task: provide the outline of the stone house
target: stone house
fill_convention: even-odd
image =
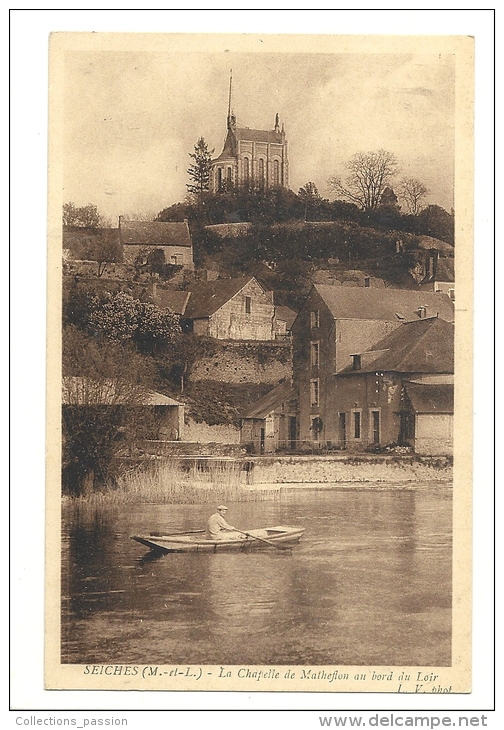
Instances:
[[[254,453],[272,453],[280,449],[292,450],[296,449],[297,429],[297,400],[290,381],[284,381],[269,392],[243,413],[241,421],[240,436],[240,443],[248,448]]]
[[[189,270],[194,270],[192,241],[187,220],[180,222],[165,222],[155,221],[151,222],[126,220],[120,215],[119,220],[119,235],[122,246],[124,260],[130,263],[140,262],[144,264],[152,262],[153,256],[157,264],[168,264],[182,267]]]
[[[435,318],[450,324],[454,319],[454,306],[449,297],[441,292],[428,292],[392,289],[314,285],[293,325],[293,383],[299,394],[299,440],[309,444],[327,442],[342,445],[346,440],[348,414],[352,411],[342,401],[340,374],[356,368],[362,354],[372,350],[375,345],[406,323]],[[364,381],[371,388],[373,377],[371,373]],[[353,439],[363,444],[363,438]],[[372,356],[364,355],[364,362]]]
[[[395,444],[412,446],[424,453],[449,453],[452,448],[454,347],[454,325],[437,317],[405,323],[367,351],[354,355],[352,365],[335,376],[335,415],[327,414],[321,431],[327,439],[341,448],[360,450]],[[451,387],[451,407],[447,394]]]
[[[195,283],[190,290],[190,297],[186,306],[184,316],[187,327],[196,334],[227,340],[275,340],[275,334],[273,292],[265,290],[253,276],[234,279],[222,279],[209,282]]]

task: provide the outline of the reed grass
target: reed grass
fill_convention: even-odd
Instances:
[[[118,478],[115,487],[92,493],[85,501],[97,505],[110,506],[110,505],[151,503],[162,504],[193,504],[223,502],[248,502],[280,499],[280,486],[277,488],[256,490],[244,483],[246,477],[237,462],[231,461],[205,464],[203,469],[201,464],[184,468],[179,462],[158,462],[139,467],[124,474]],[[70,498],[73,500],[83,501],[83,498]]]

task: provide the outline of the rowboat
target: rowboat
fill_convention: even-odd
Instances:
[[[235,531],[223,533],[223,537],[219,540],[209,539],[205,537],[204,531],[200,531],[163,535],[157,533],[148,535],[132,535],[131,539],[147,547],[151,550],[164,553],[183,552],[214,552],[231,549],[238,550],[245,550],[249,548],[269,545],[282,549],[287,548],[299,541],[305,530],[304,528],[288,526],[277,526],[251,530],[247,532]]]

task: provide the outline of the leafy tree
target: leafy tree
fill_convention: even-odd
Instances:
[[[139,352],[148,354],[163,348],[180,330],[179,317],[169,310],[148,302],[143,302],[122,291],[111,292],[107,291],[101,294],[83,291],[75,287],[69,291],[66,290],[63,310],[64,322],[75,326],[92,336],[118,343],[125,343],[129,341],[135,344]]]
[[[153,303],[145,302],[136,302],[137,327],[133,335],[133,339],[139,351],[144,354],[156,352],[161,349],[165,349],[180,333],[180,329],[179,316],[167,309],[161,308]]]
[[[194,162],[187,171],[191,180],[187,185],[188,192],[194,194],[198,194],[209,190],[209,179],[213,150],[209,151],[206,143],[203,137],[199,137],[197,144],[194,147],[194,152],[189,155]]]
[[[304,205],[304,220],[308,220],[309,217],[313,217],[309,214],[315,212],[322,202],[322,199],[314,182],[308,182],[298,190],[298,196],[300,200]]]
[[[454,215],[449,213],[443,208],[437,205],[430,205],[425,208],[417,215],[417,219],[419,226],[419,232],[438,238],[454,245]]]
[[[402,178],[400,185],[400,197],[406,205],[408,212],[412,215],[418,215],[422,209],[422,200],[426,197],[429,192],[428,188],[418,180],[410,177],[411,178]]]
[[[348,174],[343,183],[340,177],[331,177],[328,182],[333,191],[344,198],[359,205],[364,211],[375,210],[378,206],[385,188],[398,172],[398,163],[394,153],[381,149],[373,152],[359,152],[352,156],[346,165]]]
[[[380,199],[379,208],[386,208],[395,210],[398,212],[400,211],[400,207],[398,204],[398,198],[393,189],[387,186],[384,189]]]
[[[92,228],[97,228],[102,224],[103,220],[100,215],[96,206],[91,204],[81,207],[76,207],[73,202],[68,202],[63,205],[63,225],[67,227]]]

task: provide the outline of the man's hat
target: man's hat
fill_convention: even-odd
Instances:
[[[228,509],[227,506],[223,505],[221,505],[217,507],[217,510],[226,510]]]

